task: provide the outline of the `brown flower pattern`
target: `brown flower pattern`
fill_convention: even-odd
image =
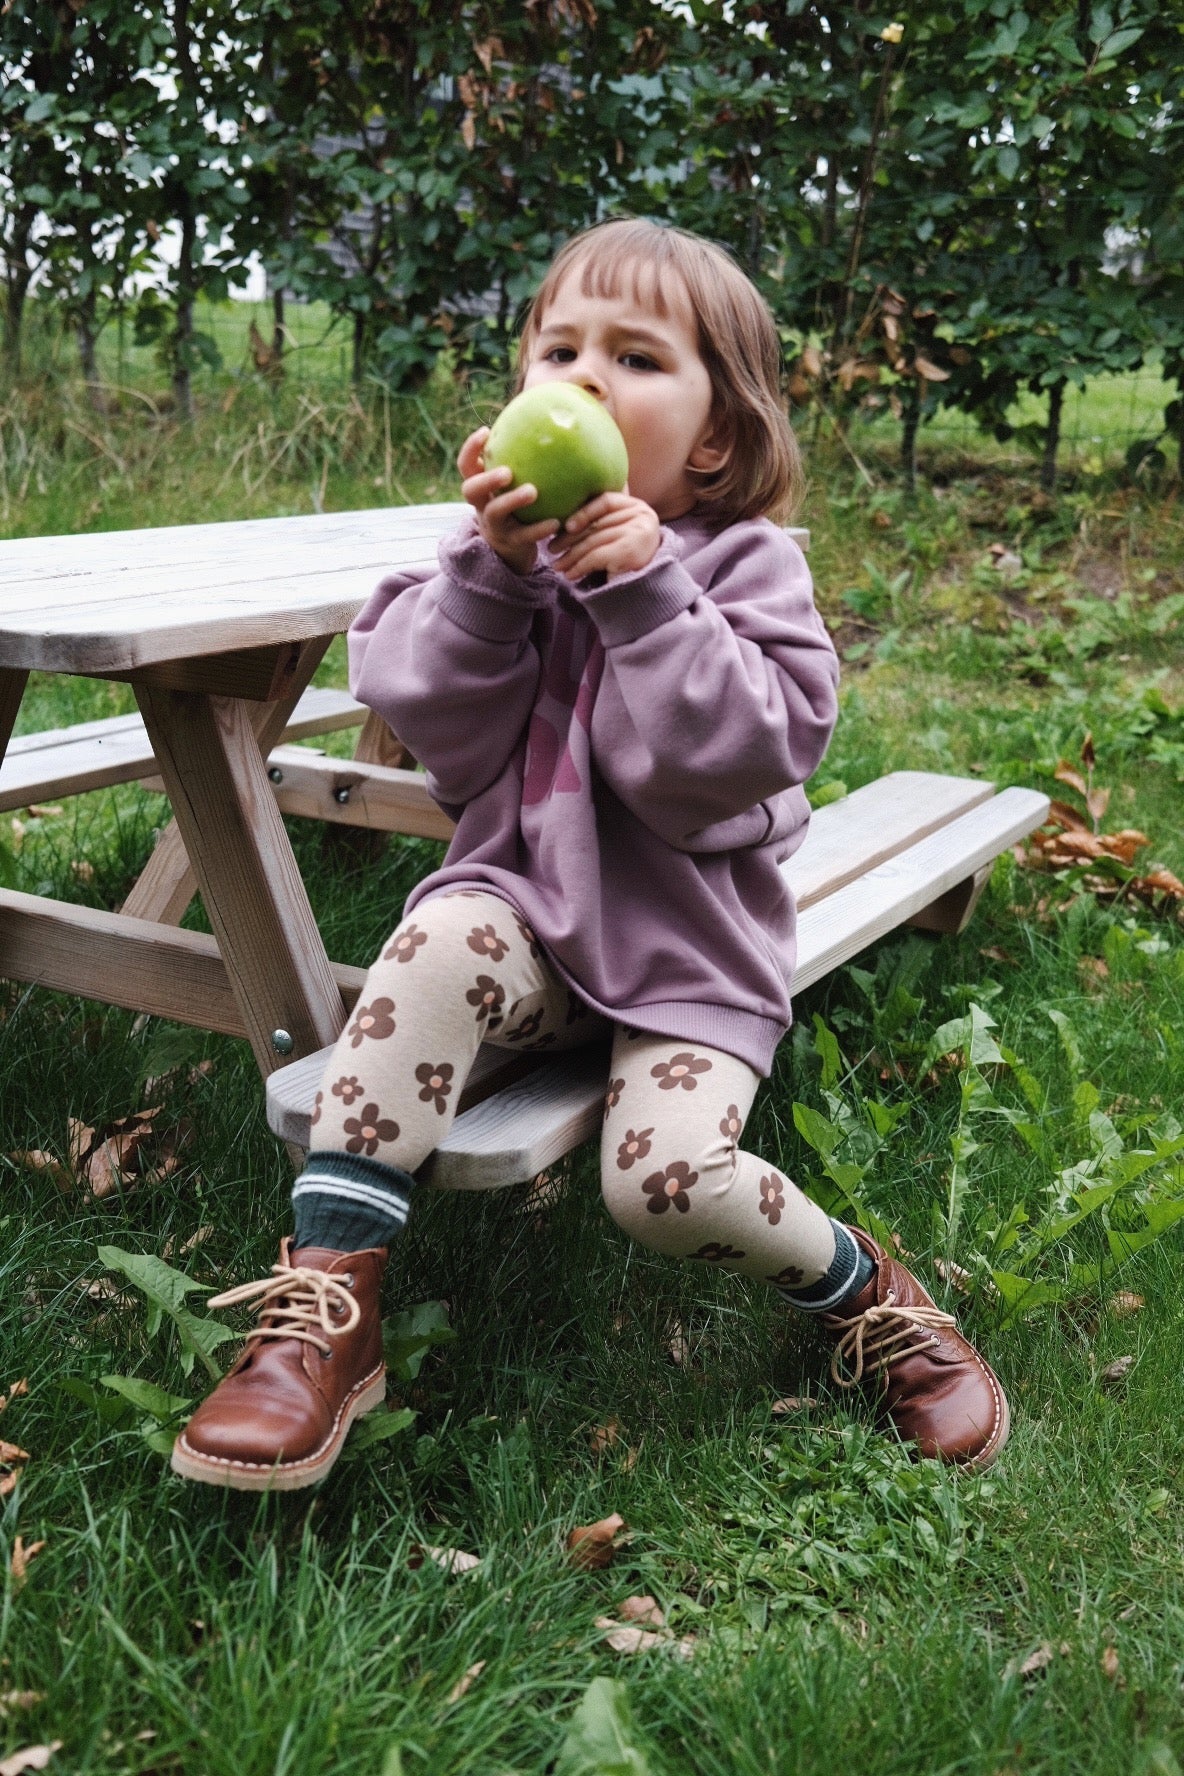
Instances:
[[[759,1212],[767,1218],[770,1226],[775,1226],[779,1223],[785,1203],[784,1180],[774,1172],[768,1177],[763,1177],[759,1182],[760,1196]]]
[[[479,1024],[488,1018],[488,1026],[491,1031],[502,1023],[501,1008],[505,1000],[505,989],[490,976],[482,974],[478,976],[474,986],[466,995],[467,1002],[476,1008],[476,1020]]]
[[[505,1039],[509,1042],[520,1042],[536,1035],[543,1021],[543,1007],[527,1015],[517,1027],[505,1032]]]
[[[332,1085],[332,1093],[341,1099],[345,1106],[350,1106],[363,1095],[363,1089],[356,1076],[342,1076]]]
[[[394,1120],[380,1117],[377,1103],[366,1103],[357,1117],[347,1118],[343,1126],[350,1138],[346,1141],[346,1151],[373,1156],[380,1142],[390,1142],[397,1139],[400,1132],[399,1125]]]
[[[419,1099],[425,1102],[433,1102],[437,1113],[443,1115],[446,1110],[446,1101],[453,1088],[452,1083],[454,1068],[451,1064],[434,1064],[425,1062],[418,1065],[415,1070],[415,1077],[420,1084]]]
[[[532,958],[537,958],[540,953],[540,948],[536,937],[531,928],[519,917],[515,914],[515,923],[520,934],[527,945]]]
[[[413,959],[416,950],[428,942],[428,934],[420,929],[413,923],[396,932],[387,948],[383,953],[382,960],[406,963]]]
[[[766,1281],[780,1288],[795,1288],[800,1287],[804,1279],[804,1272],[798,1267],[788,1265],[776,1274],[767,1276]]]
[[[356,1008],[354,1020],[348,1033],[352,1039],[352,1046],[357,1049],[367,1037],[378,1040],[388,1038],[395,1032],[396,1026],[394,1016],[395,1002],[387,997],[378,997],[369,1005],[360,1005]]]
[[[742,1250],[734,1248],[729,1244],[716,1242],[707,1242],[688,1256],[693,1260],[698,1260],[711,1263],[721,1263],[728,1260],[738,1261],[744,1259],[746,1253]]]
[[[711,1060],[695,1056],[690,1050],[674,1054],[669,1062],[660,1062],[651,1069],[651,1076],[659,1081],[659,1089],[666,1091],[681,1088],[688,1091],[696,1089],[697,1081],[696,1076],[712,1069]]]
[[[607,1089],[604,1104],[604,1117],[606,1121],[610,1112],[619,1104],[625,1083],[624,1078],[610,1079]]]
[[[313,1110],[310,1119],[310,1126],[314,1125],[319,1122],[322,1112],[323,1091],[318,1090],[315,1098]]]
[[[645,1158],[651,1151],[651,1137],[654,1131],[652,1127],[636,1131],[628,1128],[624,1141],[619,1144],[617,1155],[617,1165],[619,1169],[628,1170],[639,1160]]]
[[[743,1129],[743,1122],[736,1105],[732,1104],[727,1107],[726,1116],[719,1122],[719,1131],[735,1145]]]
[[[525,1045],[532,1051],[537,1051],[556,1043],[557,1037],[555,1032],[546,1032],[534,1040]]]
[[[647,1204],[649,1212],[660,1216],[672,1205],[678,1213],[688,1213],[690,1206],[689,1191],[698,1180],[698,1173],[691,1170],[688,1162],[676,1161],[668,1165],[664,1171],[651,1174],[642,1184],[642,1190],[650,1199]]]
[[[508,952],[509,944],[499,936],[492,924],[487,923],[482,927],[478,926],[473,928],[466,941],[469,948],[477,954],[494,962],[500,962]]]

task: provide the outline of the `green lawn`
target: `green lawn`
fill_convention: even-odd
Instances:
[[[441,1301],[453,1334],[391,1391],[413,1426],[351,1454],[314,1496],[228,1497],[175,1480],[154,1448],[168,1404],[141,1390],[136,1407],[102,1378],[132,1376],[190,1402],[206,1387],[201,1363],[187,1375],[171,1320],[150,1332],[143,1297],[97,1257],[100,1245],[161,1256],[205,1287],[263,1273],[286,1221],[287,1159],[265,1127],[260,1084],[245,1046],[21,987],[0,1003],[0,1179],[4,1185],[0,1392],[27,1376],[0,1428],[29,1458],[2,1504],[6,1546],[46,1544],[3,1595],[0,1752],[62,1740],[51,1770],[209,1775],[545,1776],[592,1680],[620,1682],[632,1762],[581,1759],[573,1733],[556,1775],[749,1776],[848,1769],[870,1776],[1178,1776],[1184,1754],[1184,1395],[1179,1133],[1184,1054],[1184,934],[1178,920],[1028,871],[1007,856],[961,938],[896,937],[805,995],[746,1137],[824,1200],[893,1227],[943,1301],[959,1308],[1011,1393],[1014,1435],[996,1470],[962,1479],[873,1433],[866,1404],[826,1380],[827,1349],[754,1287],[672,1265],[629,1245],[600,1208],[590,1154],[576,1155],[550,1208],[517,1189],[488,1197],[424,1196],[392,1266],[388,1312]],[[1068,793],[1052,773],[1092,735],[1111,828],[1140,827],[1152,858],[1184,876],[1184,676],[1178,591],[1184,534],[1177,498],[1083,471],[1053,503],[1034,496],[1029,470],[949,452],[944,487],[906,503],[877,453],[869,491],[837,456],[814,455],[807,512],[820,599],[847,658],[842,723],[816,783],[859,785],[896,766],[946,770]],[[292,386],[278,395],[222,381],[187,441],[136,401],[98,426],[77,403],[27,390],[7,399],[5,533],[152,523],[450,497],[464,402],[394,419],[388,446],[382,407]],[[127,890],[166,811],[161,799],[123,788],[0,825],[0,880],[113,906]],[[333,955],[368,962],[439,848],[408,839],[365,866],[303,822],[292,836]],[[99,1201],[9,1156],[32,1148],[65,1157],[70,1116],[94,1126],[152,1104],[180,1143],[176,1174]],[[636,1657],[611,1651],[595,1621],[639,1593],[659,1599],[672,1637]],[[117,688],[38,682],[21,726],[58,724],[116,707]],[[575,1572],[562,1551],[567,1530],[618,1512],[629,1526],[607,1570]],[[416,1544],[473,1551],[482,1564],[463,1576],[410,1558]],[[962,1066],[957,1020],[973,1017],[1003,1058]],[[939,1283],[938,1256],[971,1273],[966,1300]],[[991,564],[995,542],[1022,563],[1006,581]],[[1009,1309],[1009,1277],[1032,1289]],[[321,679],[342,680],[340,645]]]

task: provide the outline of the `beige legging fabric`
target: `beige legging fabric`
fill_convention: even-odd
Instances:
[[[608,1033],[609,1025],[566,986],[530,930],[506,901],[484,891],[462,890],[432,897],[400,924],[376,961],[326,1070],[313,1113],[312,1146],[318,1151],[347,1150],[414,1173],[450,1128],[459,1092],[482,1041],[510,1048],[562,1050]],[[769,1162],[738,1147],[760,1076],[738,1058],[706,1046],[615,1026],[601,1150],[602,1191],[611,1216],[632,1238],[671,1256],[711,1263],[787,1288],[806,1287],[827,1272],[835,1251],[833,1228],[825,1213]]]

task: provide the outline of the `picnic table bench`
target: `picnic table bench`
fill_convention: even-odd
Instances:
[[[345,630],[383,573],[432,563],[437,541],[467,508],[438,506],[0,543],[0,812],[130,780],[167,791],[175,816],[118,913],[0,888],[0,974],[249,1039],[265,1076],[269,1125],[295,1148],[308,1148],[312,1105],[331,1045],[360,993],[366,970],[328,960],[279,815],[287,812],[375,830],[445,839],[453,829],[391,731],[344,692],[308,687],[330,639]],[[1049,800],[1032,790],[902,770],[816,811],[803,847],[782,867],[799,905],[796,990],[801,991],[901,924],[954,933],[967,922],[997,855],[1044,822]],[[607,1074],[608,1050],[598,1045],[546,1058],[484,1045],[468,1077],[454,1124],[423,1175],[444,1189],[494,1188],[529,1179],[597,1130]],[[134,688],[140,713],[10,739],[29,670],[123,679]],[[326,757],[293,742],[351,725],[362,729],[353,759]],[[177,928],[196,888],[203,893],[214,936]]]

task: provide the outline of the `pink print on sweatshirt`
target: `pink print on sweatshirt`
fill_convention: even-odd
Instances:
[[[522,801],[524,806],[535,806],[556,793],[578,793],[585,787],[571,749],[571,724],[574,719],[588,736],[593,707],[604,665],[604,647],[586,619],[579,623],[571,611],[559,605],[550,616],[555,627],[549,648],[544,647],[546,667],[529,726]],[[586,754],[586,738],[578,750]]]

